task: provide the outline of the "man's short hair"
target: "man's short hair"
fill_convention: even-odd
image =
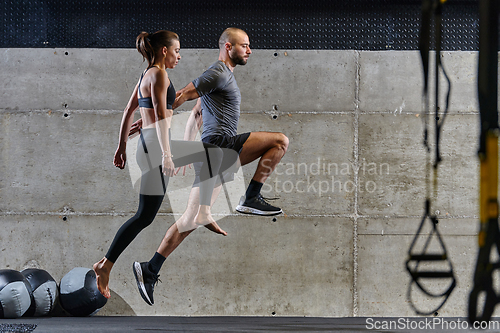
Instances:
[[[247,33],[243,30],[238,28],[231,27],[224,30],[219,39],[219,48],[223,48],[225,44],[225,43],[230,42],[228,43],[234,44],[234,41],[235,37],[238,33],[242,33],[246,34]]]

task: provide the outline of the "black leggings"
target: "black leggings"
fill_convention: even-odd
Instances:
[[[152,223],[162,203],[167,187],[169,178],[161,173],[162,156],[155,129],[143,129],[138,145],[136,158],[142,173],[141,178],[141,190],[139,198],[139,206],[135,215],[122,225],[117,232],[111,245],[106,255],[107,259],[114,263],[125,249],[141,231]],[[213,145],[196,141],[176,141],[172,140],[170,144],[175,167],[180,167],[189,164],[198,162],[202,163],[201,170],[196,170],[200,189],[200,205],[210,205],[212,193],[222,160],[223,154],[222,149]]]

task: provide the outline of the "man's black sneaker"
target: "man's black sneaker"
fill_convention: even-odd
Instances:
[[[278,207],[273,206],[267,202],[265,200],[259,193],[258,195],[250,199],[246,199],[243,195],[238,206],[237,204],[236,210],[241,213],[269,216],[281,214],[282,210]]]
[[[140,294],[146,303],[150,305],[154,305],[153,295],[154,289],[154,285],[158,283],[159,275],[156,274],[150,271],[148,267],[149,263],[145,262],[140,263],[135,261],[133,264],[133,270],[134,274]]]

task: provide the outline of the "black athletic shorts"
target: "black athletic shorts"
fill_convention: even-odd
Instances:
[[[246,142],[250,134],[251,133],[244,133],[232,137],[219,135],[214,135],[205,137],[202,141],[208,143],[215,145],[221,148],[228,148],[233,150],[240,154],[244,143]]]
[[[234,175],[238,170],[239,166],[238,159],[244,144],[250,135],[250,132],[244,133],[231,137],[227,136],[215,135],[205,137],[202,141],[222,148],[223,154],[223,160],[219,172],[219,176],[216,182],[215,186],[219,185],[223,182],[228,182],[234,180]],[[193,186],[198,186],[199,182],[199,169],[201,170],[202,163],[194,163],[194,167],[197,175]]]

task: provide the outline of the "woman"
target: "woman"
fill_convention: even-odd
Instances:
[[[143,31],[136,39],[136,48],[148,62],[148,67],[143,73],[132,94],[122,117],[118,146],[114,158],[114,165],[122,170],[126,165],[126,144],[131,130],[134,112],[139,108],[141,113],[142,125],[137,152],[137,162],[142,171],[141,180],[139,206],[136,214],[120,227],[105,257],[93,265],[97,280],[98,289],[106,298],[110,298],[109,284],[109,274],[118,257],[139,233],[153,221],[160,207],[167,188],[169,178],[175,174],[175,168],[196,162],[202,162],[203,166],[199,172],[200,202],[199,209],[193,225],[186,233],[200,225],[206,225],[211,230],[224,235],[224,231],[219,228],[211,216],[210,208],[212,191],[222,158],[222,150],[216,146],[192,141],[175,141],[170,139],[170,126],[173,113],[172,107],[176,94],[172,83],[169,79],[165,68],[173,69],[180,60],[180,43],[177,34],[169,31],[162,30],[152,34]],[[156,252],[148,266],[144,268],[157,279],[156,267],[160,267],[165,258]],[[137,126],[132,131],[138,131]]]

